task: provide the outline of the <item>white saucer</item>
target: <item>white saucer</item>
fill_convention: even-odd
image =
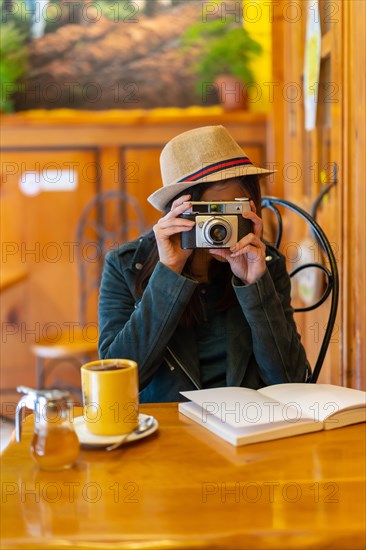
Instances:
[[[103,436],[95,435],[88,431],[85,420],[83,416],[74,417],[73,423],[75,431],[77,434],[80,444],[85,447],[102,448],[119,441],[124,435]],[[139,434],[130,433],[125,443],[136,441],[144,438],[155,432],[158,428],[158,422],[154,417],[154,422],[149,429]],[[139,413],[139,422],[143,421],[148,415]]]

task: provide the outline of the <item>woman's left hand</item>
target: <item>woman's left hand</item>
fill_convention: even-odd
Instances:
[[[256,210],[254,202],[250,200],[251,212],[243,212],[243,217],[250,220],[253,225],[253,231],[245,236],[230,249],[209,249],[210,254],[228,262],[231,267],[232,273],[244,283],[249,284],[253,283],[263,275],[266,269],[266,263],[265,259],[266,253],[266,249],[265,245],[261,239],[263,224],[262,219],[256,214]]]

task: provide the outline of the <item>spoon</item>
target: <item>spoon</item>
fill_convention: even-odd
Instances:
[[[136,429],[131,432],[124,435],[120,440],[115,443],[111,445],[106,447],[106,450],[109,451],[115,450],[128,440],[132,435],[139,435],[150,429],[153,425],[155,421],[154,417],[150,416],[148,416],[140,422]]]

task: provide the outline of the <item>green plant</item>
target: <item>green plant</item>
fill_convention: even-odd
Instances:
[[[243,26],[242,22],[232,18],[226,18],[225,20],[219,19],[197,23],[188,28],[182,37],[183,50],[192,49],[196,60],[192,66],[192,70],[198,75],[197,92],[201,92],[203,83],[214,82],[215,78],[222,75],[231,75],[244,82],[254,82],[254,76],[249,63],[263,51],[260,44],[254,40]]]
[[[12,96],[18,89],[20,80],[24,75],[26,71],[26,49],[24,45],[26,39],[26,35],[22,33],[14,22],[7,22],[1,25],[0,42],[0,81],[1,85],[0,98],[0,110],[6,112],[11,112],[13,109],[13,103]]]

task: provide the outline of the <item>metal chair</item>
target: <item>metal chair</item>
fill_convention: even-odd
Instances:
[[[309,226],[313,235],[320,246],[329,266],[328,267],[319,262],[308,262],[294,269],[290,274],[291,278],[295,276],[301,271],[311,268],[315,268],[321,270],[325,276],[325,283],[323,294],[313,304],[303,307],[295,307],[294,312],[307,312],[315,309],[319,307],[330,297],[331,301],[328,319],[316,362],[312,372],[308,377],[307,382],[316,383],[323,364],[324,360],[330,341],[337,313],[339,294],[339,282],[338,271],[335,257],[332,248],[328,239],[324,232],[315,219],[316,209],[320,202],[319,197],[315,202],[312,210],[313,216],[298,206],[287,200],[268,196],[262,197],[262,209],[268,208],[274,213],[277,224],[276,223],[277,230],[275,239],[273,244],[276,248],[280,247],[283,234],[283,227],[282,214],[279,207],[289,210],[300,216]],[[321,195],[324,196],[325,190]],[[330,185],[327,189],[329,192]]]
[[[109,250],[131,239],[136,238],[146,230],[146,223],[144,214],[137,200],[126,192],[119,190],[112,190],[99,193],[84,207],[79,220],[76,231],[78,274],[80,289],[78,324],[74,329],[70,339],[70,333],[63,335],[54,343],[49,339],[36,342],[32,347],[32,351],[36,357],[37,381],[37,388],[45,388],[45,378],[62,363],[67,362],[79,369],[81,364],[97,354],[97,320],[95,316],[98,292],[105,256]],[[57,381],[52,385],[60,385],[64,388],[79,393],[78,389],[73,386],[67,386],[61,381]],[[86,329],[95,327],[95,338],[87,337]],[[44,365],[47,359],[49,364]]]

